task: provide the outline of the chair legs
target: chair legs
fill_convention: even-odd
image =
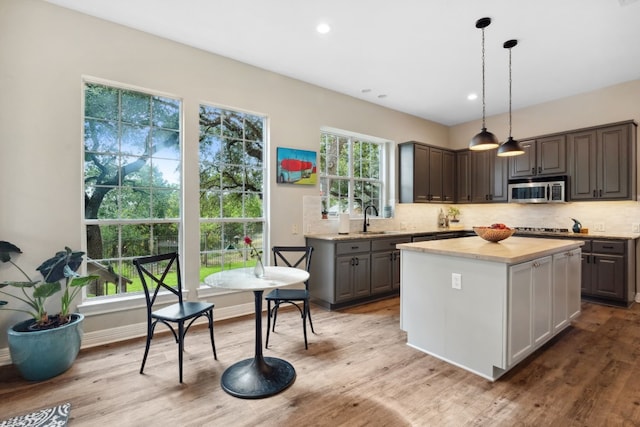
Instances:
[[[179,379],[181,384],[183,381],[183,365],[184,343],[185,336],[191,325],[196,319],[194,317],[185,329],[184,321],[177,322],[178,328],[177,332],[169,325],[165,322],[173,334],[176,342],[178,345],[179,369]],[[144,369],[149,351],[155,328],[157,323],[154,322],[148,326],[145,350],[140,370],[140,374],[143,374]],[[208,320],[208,325],[210,338],[214,357],[217,361],[217,354],[215,345],[214,334],[213,310],[211,310],[205,314]]]
[[[140,370],[140,374],[143,374],[143,372],[146,362],[147,357],[149,352],[151,340],[152,338],[154,326],[148,323],[146,342],[145,350]]]
[[[306,320],[308,317],[312,333],[315,333],[311,316],[309,300],[303,302],[303,307],[302,309],[296,304],[290,301],[284,300],[273,300],[273,310],[271,307],[272,300],[267,300],[267,334],[265,344],[265,348],[268,348],[270,332],[275,332],[275,329],[277,318],[278,309],[281,303],[289,303],[294,305],[300,311],[303,323],[303,332],[305,345],[305,349],[308,349],[307,334]],[[271,319],[273,316],[273,326],[271,326]]]
[[[214,356],[214,360],[217,360],[217,356],[214,338],[214,332],[213,327],[214,329],[213,318],[213,310],[211,310],[208,314],[207,316],[209,324],[209,330],[212,347]]]

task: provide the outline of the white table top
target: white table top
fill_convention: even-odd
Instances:
[[[265,276],[261,278],[254,276],[254,267],[226,270],[205,277],[204,283],[209,286],[226,289],[253,291],[271,289],[304,282],[309,278],[309,273],[304,270],[290,267],[272,266],[265,266]]]

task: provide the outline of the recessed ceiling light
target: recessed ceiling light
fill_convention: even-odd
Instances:
[[[472,93],[467,96],[468,101],[469,100],[474,100],[478,98],[478,95],[476,93]]]
[[[330,33],[331,27],[326,23],[321,23],[317,25],[316,29],[318,33],[323,34],[327,34],[329,31]]]

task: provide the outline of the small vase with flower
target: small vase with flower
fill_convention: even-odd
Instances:
[[[260,254],[257,250],[253,245],[252,240],[249,236],[245,236],[244,239],[245,244],[250,247],[250,256],[257,259],[256,263],[254,267],[254,275],[259,278],[264,277],[265,273],[264,265],[263,265]]]

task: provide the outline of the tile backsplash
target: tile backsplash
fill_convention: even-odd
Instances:
[[[633,201],[609,201],[605,202],[571,202],[559,204],[509,204],[505,203],[487,204],[455,204],[461,210],[460,221],[467,229],[477,225],[488,225],[498,222],[514,227],[518,226],[560,228],[572,229],[573,223],[571,218],[575,218],[581,222],[582,226],[589,229],[589,234],[596,235],[603,232],[607,234],[631,234],[633,224],[640,224],[640,203]],[[372,218],[370,222],[372,230],[420,230],[436,228],[440,209],[446,210],[452,204],[397,204],[393,207],[394,217],[390,219]],[[321,205],[319,196],[305,196],[303,202],[303,229],[305,234],[326,233],[338,232],[338,219],[321,220]],[[351,219],[351,231],[358,231],[362,225],[362,219]],[[604,228],[602,232],[596,230],[600,224]]]

